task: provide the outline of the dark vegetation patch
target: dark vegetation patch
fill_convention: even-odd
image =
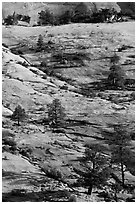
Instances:
[[[130,55],[127,57],[132,58],[133,58],[134,60],[135,56],[136,55]]]
[[[9,152],[15,154],[16,154],[17,146],[17,144],[15,140],[15,135],[11,133],[7,130],[8,131],[3,131],[2,136],[2,152],[6,152],[4,151]]]
[[[49,167],[51,168],[45,167],[43,167],[41,168],[44,173],[45,173],[47,177],[60,181],[63,181],[63,175],[61,171],[62,170],[58,170],[60,169]]]
[[[33,148],[31,146],[25,145],[23,145],[19,147],[19,153],[23,156],[30,158],[32,153],[33,153]]]
[[[125,50],[134,48],[134,46],[126,45],[122,45],[122,47],[118,48],[118,52],[121,52]]]
[[[47,202],[45,201],[52,202],[67,202],[68,200],[68,193],[65,192],[67,191],[61,190],[54,191],[50,190],[45,190],[38,192],[29,192],[25,193],[20,189],[15,189],[13,192],[9,193],[3,193],[2,196],[2,201],[5,202],[44,202],[42,201]]]

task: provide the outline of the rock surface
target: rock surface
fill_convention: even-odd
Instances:
[[[7,108],[6,108],[2,106],[2,115],[5,116],[10,116],[14,113],[12,111]]]
[[[51,35],[54,43],[52,48],[47,52],[24,52],[23,57],[13,54],[8,48],[3,48],[3,80],[2,78],[3,104],[4,110],[11,114],[18,104],[22,105],[28,116],[27,120],[23,121],[19,127],[15,122],[7,118],[3,115],[5,120],[3,125],[5,129],[13,133],[17,146],[16,151],[10,150],[3,152],[3,168],[4,172],[3,177],[3,198],[7,201],[35,201],[68,201],[73,193],[77,196],[77,201],[97,201],[101,202],[105,200],[99,197],[97,192],[92,194],[91,199],[82,192],[88,190],[84,188],[80,192],[79,188],[72,189],[71,186],[77,180],[78,176],[72,168],[79,167],[79,159],[84,155],[85,147],[85,143],[98,143],[107,146],[101,134],[101,130],[108,129],[108,124],[123,123],[128,122],[131,126],[131,130],[134,130],[135,113],[135,102],[131,95],[134,91],[126,90],[96,90],[93,94],[94,82],[102,83],[102,78],[106,79],[108,75],[110,66],[109,59],[113,54],[115,48],[122,47],[123,43],[127,45],[127,50],[118,53],[121,57],[121,63],[123,64],[130,54],[133,56],[135,51],[134,26],[134,21],[120,24],[73,24],[54,27],[29,27],[29,28],[14,26],[10,28],[3,27],[3,43],[5,43],[10,47],[13,43],[21,41],[25,39],[29,46],[35,46],[39,34],[43,35],[45,43],[52,38],[47,36],[47,32]],[[43,119],[47,117],[48,106],[56,97],[60,100],[65,110],[68,127],[57,130],[51,130],[48,125],[44,125]],[[89,53],[88,58],[84,59],[84,63],[81,67],[76,60],[74,65],[69,54],[66,64],[65,64],[52,58],[53,47],[56,55],[59,52],[58,47],[62,47],[65,53],[74,54],[79,51],[81,53]],[[37,67],[33,67],[36,61],[38,66],[42,60],[47,60],[48,66],[54,65],[55,74],[43,78],[44,71]],[[122,65],[126,71],[128,76],[132,74],[134,79],[134,58],[132,58],[132,64]],[[18,197],[15,192],[11,191],[16,189],[27,189],[26,194],[22,196],[22,191]],[[49,173],[55,177],[57,172],[64,180],[58,181],[52,178],[48,178]],[[125,176],[134,180],[134,175],[130,176],[131,172]],[[64,193],[67,188],[70,194]],[[86,96],[84,92],[89,91]],[[134,150],[134,145],[132,142],[132,147]],[[82,87],[84,91],[81,92]]]

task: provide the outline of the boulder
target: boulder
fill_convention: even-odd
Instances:
[[[19,26],[23,26],[28,27],[29,25],[29,23],[22,21],[18,21],[17,25]]]
[[[13,62],[16,63],[27,65],[27,66],[30,65],[29,62],[22,57],[21,57],[18,55],[13,54],[9,49],[4,47],[3,45],[2,47],[2,63],[5,64]]]
[[[38,131],[40,129],[35,125],[31,124],[25,127],[27,128],[27,129],[35,131]]]
[[[7,108],[6,109],[3,105],[2,108],[2,115],[5,116],[10,116],[14,113],[12,111]]]
[[[6,156],[8,160],[3,160],[2,167],[4,171],[8,171],[16,173],[21,173],[25,171],[28,172],[35,173],[39,173],[39,170],[31,164],[26,160],[20,156],[11,154],[12,153],[4,152],[2,155],[2,157],[5,157]]]
[[[4,128],[2,128],[2,138],[5,139],[3,138],[14,137],[15,136],[12,131]]]

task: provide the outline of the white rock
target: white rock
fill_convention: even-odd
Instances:
[[[18,55],[16,55],[10,52],[8,48],[2,47],[2,59],[3,63],[7,63],[11,61],[15,62],[19,63],[17,62],[21,63],[25,63],[26,65],[30,65],[27,60],[26,60]]]
[[[27,128],[33,130],[39,130],[39,128],[35,125],[28,125]]]
[[[7,108],[6,109],[3,105],[2,108],[2,115],[5,116],[10,116],[14,113],[12,111]]]

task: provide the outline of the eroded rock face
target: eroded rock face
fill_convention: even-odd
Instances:
[[[43,71],[38,70],[35,68],[31,67],[29,63],[23,58],[19,56],[12,53],[11,52],[8,48],[3,47],[2,55],[3,67],[3,98],[4,104],[10,103],[10,101],[14,102],[10,104],[11,109],[14,110],[14,109],[17,104],[21,104],[24,108],[30,108],[34,106],[35,106],[35,102],[38,100],[39,102],[37,103],[41,104],[40,100],[41,101],[46,101],[44,102],[50,103],[51,100],[49,95],[45,98],[46,95],[38,93],[39,96],[37,98],[37,89],[36,91],[34,87],[33,89],[33,82],[36,87],[38,83],[41,88],[43,87],[43,89],[47,87],[46,86],[50,85],[50,81],[42,79],[42,74],[44,75]],[[5,114],[9,114],[10,116],[11,112],[4,108],[3,111],[4,116]],[[46,88],[45,91],[46,93]]]

